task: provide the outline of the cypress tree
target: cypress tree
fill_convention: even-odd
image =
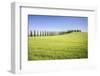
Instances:
[[[33,35],[31,30],[30,33],[31,38]]]
[[[34,38],[36,35],[36,31],[34,29]]]

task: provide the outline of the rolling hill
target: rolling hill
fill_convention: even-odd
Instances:
[[[72,32],[72,33],[60,35],[53,36],[49,36],[29,37],[28,40],[29,38],[28,45],[28,60],[48,60],[63,59],[74,59],[87,58],[88,56],[88,33],[86,32]]]

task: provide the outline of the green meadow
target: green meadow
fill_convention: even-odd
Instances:
[[[32,37],[28,37],[28,60],[50,60],[65,59],[77,59],[84,58],[88,58],[88,33],[86,32],[72,32],[72,33],[60,35],[50,36],[44,36]]]

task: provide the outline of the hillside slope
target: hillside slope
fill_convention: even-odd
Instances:
[[[29,37],[28,54],[28,59],[31,60],[41,60],[56,59],[70,59],[83,58],[87,58],[88,52],[88,48],[87,50],[88,46],[88,36],[87,32],[73,32],[73,33],[61,35],[54,36],[50,36],[34,37]]]

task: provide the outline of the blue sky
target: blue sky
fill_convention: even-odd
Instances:
[[[72,30],[79,29],[84,32],[87,32],[88,30],[88,17],[82,17],[68,16],[52,16],[48,15],[50,16],[46,15],[28,15],[28,23],[29,31],[37,30],[38,31],[59,31],[57,32],[62,31]]]

